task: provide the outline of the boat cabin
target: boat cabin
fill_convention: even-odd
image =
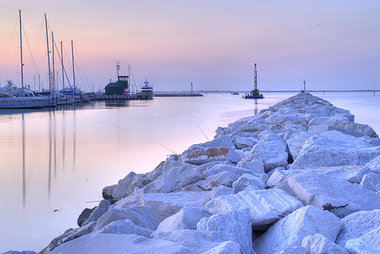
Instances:
[[[128,90],[129,86],[128,82],[129,76],[118,76],[118,80],[115,82],[110,82],[105,88],[105,94],[108,95],[125,95],[125,92]]]

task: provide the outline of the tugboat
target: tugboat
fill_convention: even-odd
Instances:
[[[144,83],[144,84],[140,89],[139,93],[138,94],[138,98],[141,100],[152,100],[154,95],[153,86],[149,84],[150,83],[146,80]]]
[[[247,93],[241,97],[245,98],[243,99],[263,99],[264,97],[259,91],[257,88],[257,71],[256,64],[255,62],[254,69],[254,88],[251,92]]]

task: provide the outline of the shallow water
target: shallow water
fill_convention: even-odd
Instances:
[[[0,111],[0,201],[2,205],[0,212],[0,252],[11,249],[22,250],[26,249],[40,251],[55,237],[70,227],[76,227],[76,220],[83,208],[96,206],[101,197],[101,191],[104,186],[114,184],[131,171],[141,173],[150,171],[170,154],[180,153],[192,144],[204,142],[213,138],[217,126],[224,126],[242,117],[253,115],[257,112],[293,95],[292,93],[265,93],[265,100],[243,100],[238,96],[227,94],[209,94],[203,97],[183,98],[156,98],[152,101],[133,101],[124,103],[106,102],[97,102],[86,105],[80,108],[50,111]],[[370,124],[379,134],[380,130],[380,94],[375,96],[371,93],[315,93],[321,97],[327,99],[335,105],[350,110],[356,117],[357,122]]]

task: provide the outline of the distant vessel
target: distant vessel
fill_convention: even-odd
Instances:
[[[257,71],[256,64],[255,62],[254,69],[254,88],[251,92],[247,93],[244,95],[243,96],[244,99],[263,99],[264,97],[259,91],[257,88]]]
[[[152,100],[154,95],[153,86],[149,84],[150,83],[146,80],[144,83],[144,84],[140,89],[138,96],[139,99],[144,100]]]
[[[21,10],[19,10],[20,39],[20,64],[21,72],[20,70],[21,84],[21,89],[17,88],[10,80],[6,86],[0,89],[0,108],[20,108],[18,109],[27,108],[40,108],[49,106],[48,98],[42,97],[36,97],[32,91],[24,87],[24,82],[23,69],[24,65],[23,62],[22,39],[22,27]]]

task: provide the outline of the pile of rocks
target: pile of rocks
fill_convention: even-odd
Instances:
[[[44,251],[54,253],[210,253],[248,253],[380,253],[380,140],[374,130],[367,125],[355,123],[354,117],[349,111],[335,107],[330,103],[308,93],[300,93],[250,117],[241,119],[225,128],[218,128],[215,139],[206,143],[193,145],[181,154],[167,159],[151,172],[144,174],[130,173],[117,184],[103,188],[103,200],[94,210],[85,210],[78,220],[80,228],[68,230],[53,241]]]

